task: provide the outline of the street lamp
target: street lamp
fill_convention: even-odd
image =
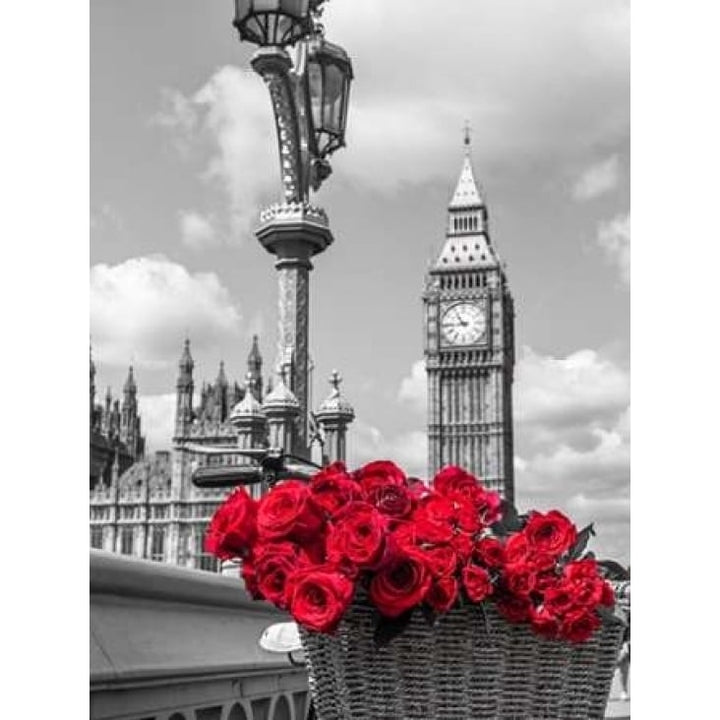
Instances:
[[[241,39],[259,46],[251,60],[252,67],[263,79],[269,89],[276,125],[284,201],[262,210],[256,236],[266,250],[276,256],[279,286],[278,364],[300,406],[300,416],[290,452],[309,459],[308,425],[309,401],[309,273],[312,268],[311,257],[324,251],[334,241],[324,210],[310,205],[310,191],[317,191],[331,173],[329,158],[336,150],[344,146],[350,88],[353,75],[351,60],[342,48],[325,40],[321,17],[325,0],[235,0],[235,17],[233,21]],[[296,49],[294,63],[287,49],[292,46]]]

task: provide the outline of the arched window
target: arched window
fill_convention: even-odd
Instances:
[[[226,720],[248,720],[247,715],[245,711],[241,705],[237,704],[231,708]]]
[[[272,718],[272,720],[292,720],[290,707],[285,696],[281,695],[276,702]]]

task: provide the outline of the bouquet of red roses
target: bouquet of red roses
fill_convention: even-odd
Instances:
[[[518,515],[514,508],[463,469],[451,465],[438,472],[429,487],[418,479],[409,478],[392,462],[378,460],[350,473],[342,463],[335,463],[318,472],[309,483],[290,479],[275,486],[257,502],[242,488],[237,488],[217,510],[207,531],[205,549],[222,559],[240,559],[246,588],[255,599],[264,599],[291,613],[297,623],[312,631],[332,634],[359,590],[378,611],[378,636],[387,639],[401,630],[418,607],[431,624],[459,603],[494,603],[499,613],[511,623],[528,623],[539,636],[582,642],[592,636],[614,604],[613,588],[603,577],[603,568],[585,548],[593,526],[580,531],[559,511]]]

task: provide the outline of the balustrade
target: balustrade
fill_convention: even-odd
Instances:
[[[237,577],[229,577],[91,550],[90,559],[90,703],[92,720],[304,720],[307,710],[307,675],[281,656],[263,651],[257,642],[266,626],[288,619],[273,607],[250,600]]]

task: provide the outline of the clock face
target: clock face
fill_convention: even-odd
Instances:
[[[470,345],[478,343],[485,336],[486,322],[486,316],[483,308],[477,304],[469,303],[459,303],[450,307],[442,316],[441,327],[443,337],[451,345]]]

